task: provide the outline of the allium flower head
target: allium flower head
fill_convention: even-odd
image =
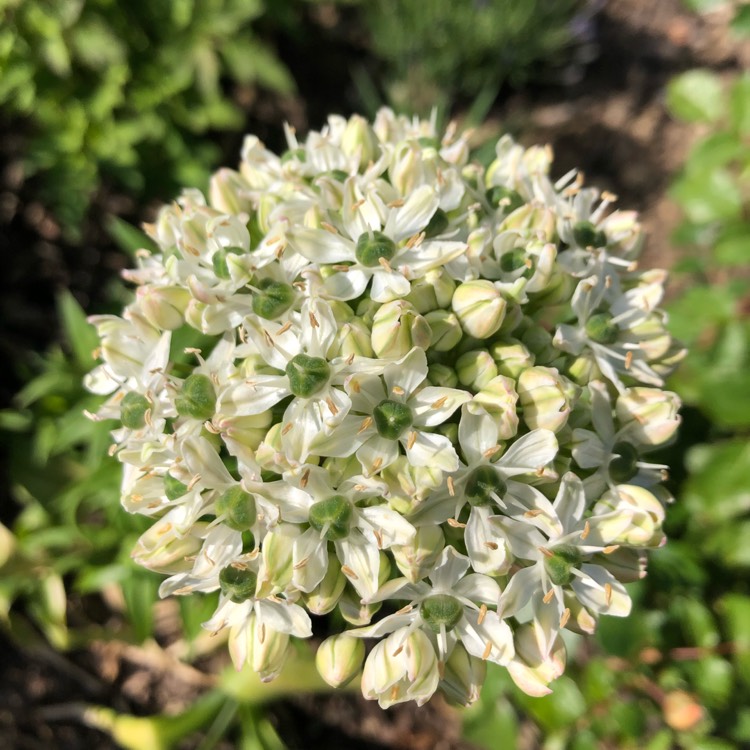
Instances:
[[[679,423],[679,399],[661,387],[683,352],[667,332],[660,303],[665,273],[637,269],[641,235],[636,214],[611,209],[615,197],[586,187],[576,172],[551,180],[551,148],[523,148],[504,135],[488,168],[472,162],[466,137],[383,109],[371,125],[361,117],[331,117],[325,127],[301,140],[287,127],[288,150],[279,156],[248,135],[238,170],[222,169],[213,176],[207,196],[188,189],[146,228],[159,250],[139,253],[139,266],[125,274],[137,290],[122,316],[95,316],[101,362],[85,381],[93,392],[109,397],[94,418],[115,420],[113,450],[123,465],[122,504],[153,521],[132,552],[137,562],[166,576],[160,593],[183,596],[219,591],[219,605],[205,627],[212,632],[228,629],[230,654],[238,669],[246,663],[268,681],[281,672],[293,638],[311,637],[312,619],[338,610],[349,626],[323,642],[317,662],[324,678],[335,687],[354,679],[364,658],[362,691],[385,707],[409,699],[422,704],[440,689],[457,703],[477,700],[489,660],[507,669],[520,688],[538,696],[565,670],[563,631],[593,632],[601,615],[626,616],[631,604],[625,584],[645,575],[645,550],[663,543],[665,467],[647,456],[672,438]],[[365,660],[362,638],[376,641]]]

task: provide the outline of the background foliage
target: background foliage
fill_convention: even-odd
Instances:
[[[596,643],[570,641],[570,667],[549,698],[531,699],[516,690],[501,670],[491,672],[481,701],[462,716],[466,738],[482,747],[517,747],[531,726],[540,746],[576,750],[604,747],[721,750],[750,745],[750,274],[750,78],[694,69],[676,78],[666,90],[666,103],[673,116],[700,126],[702,134],[670,190],[684,217],[673,239],[682,249],[672,285],[677,291],[669,306],[672,332],[690,346],[690,355],[669,385],[685,400],[684,429],[663,460],[676,468],[671,481],[677,501],[668,511],[669,544],[652,555],[647,579],[631,588],[636,607],[628,620],[603,619]],[[295,91],[294,73],[267,39],[301,39],[322,10],[314,3],[264,4],[242,0],[176,0],[166,3],[65,0],[0,0],[0,111],[24,136],[24,164],[38,197],[74,235],[103,181],[144,205],[153,195],[167,201],[181,185],[200,185],[219,159],[218,131],[241,133],[246,121],[241,87],[259,87],[279,97]],[[97,401],[80,386],[96,341],[75,298],[62,290],[57,301],[61,342],[43,354],[31,351],[17,366],[23,385],[10,407],[0,412],[0,439],[8,454],[8,475],[15,504],[0,527],[0,620],[17,643],[69,651],[101,638],[148,644],[158,633],[154,619],[157,579],[132,564],[129,555],[142,525],[118,506],[119,466],[107,454],[107,425],[86,420],[82,410],[95,411]],[[374,107],[381,100],[422,109],[458,101],[482,114],[507,82],[519,85],[571,63],[584,40],[585,2],[433,2],[425,13],[416,2],[355,0],[336,6],[368,60],[347,59],[359,105]],[[179,718],[136,719],[105,710],[76,717],[113,734],[123,746],[166,748],[199,729],[201,748],[213,747],[223,735],[234,736],[244,749],[282,748],[257,685],[229,674]],[[213,605],[207,600],[206,612],[184,611],[182,656],[189,662],[207,651],[199,625]],[[113,240],[128,254],[146,241],[136,229],[115,220],[108,224]],[[303,649],[294,676],[312,690],[320,688]],[[739,34],[748,32],[748,6],[739,6],[733,25]],[[120,306],[124,288],[114,283],[106,295],[113,310]],[[116,615],[100,616],[102,598]]]

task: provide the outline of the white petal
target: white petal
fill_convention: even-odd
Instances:
[[[480,625],[478,621],[478,613],[467,613],[458,625],[456,629],[462,642],[469,653],[478,658],[488,660],[501,665],[507,665],[515,654],[512,632],[508,624],[501,620],[495,612],[487,611]]]
[[[410,282],[399,272],[395,270],[389,271],[377,269],[373,273],[370,295],[373,300],[380,303],[385,303],[407,296],[411,290]]]
[[[400,514],[384,505],[365,507],[360,510],[360,515],[367,522],[361,526],[365,528],[375,529],[378,533],[373,539],[373,543],[377,540],[378,546],[385,548],[395,545],[407,545],[414,537],[417,530]]]
[[[532,431],[513,442],[504,455],[494,464],[500,468],[505,476],[513,476],[518,474],[531,473],[549,464],[557,455],[558,447],[557,439],[552,431],[545,429],[537,429]]]
[[[323,300],[316,298],[312,298],[305,301],[301,311],[302,321],[300,335],[300,341],[305,352],[310,356],[326,358],[327,352],[335,337],[338,326],[329,304]]]
[[[347,272],[337,272],[326,278],[324,282],[324,287],[328,296],[337,300],[347,300],[356,299],[364,293],[370,278],[371,274],[362,270],[356,268],[352,268]]]
[[[541,586],[541,573],[539,567],[535,564],[529,567],[518,570],[510,579],[499,600],[498,611],[503,617],[515,616],[529,602],[531,598]]]
[[[489,508],[476,506],[472,508],[465,531],[465,542],[473,569],[479,573],[490,575],[504,575],[510,567],[512,561],[508,551],[507,543],[501,530],[492,521]]]
[[[406,445],[406,454],[410,464],[417,467],[422,466],[428,466],[448,472],[457,471],[459,464],[458,456],[452,443],[448,437],[441,435],[417,431],[407,434],[412,435],[416,434],[416,438],[401,439]]]
[[[450,388],[428,386],[411,396],[407,403],[411,408],[415,416],[414,425],[431,427],[441,424],[450,417],[458,407],[471,400],[471,394],[466,391]]]
[[[352,241],[326,230],[303,227],[298,227],[292,232],[287,232],[287,238],[292,248],[307,259],[316,263],[336,263],[349,260],[355,261],[354,245]]]
[[[486,412],[483,408],[475,404],[470,403],[463,405],[459,427],[459,441],[466,461],[471,465],[483,461],[483,454],[498,443],[498,428],[496,423]]]
[[[328,560],[327,541],[321,540],[320,533],[316,529],[310,528],[294,540],[292,582],[300,591],[309,592],[323,579],[327,570]]]
[[[575,578],[571,585],[578,599],[586,608],[596,612],[619,617],[625,617],[630,613],[632,602],[625,588],[611,573],[601,566],[588,564],[583,564],[580,569],[584,576]]]
[[[256,603],[259,619],[274,631],[304,638],[312,636],[311,622],[309,616],[301,606],[286,602],[263,600]]]
[[[447,546],[443,550],[434,569],[429,576],[434,588],[449,591],[463,578],[470,566],[471,562],[469,558],[459,553],[451,546]]]
[[[406,355],[396,362],[385,367],[383,374],[387,389],[388,397],[392,397],[393,389],[402,389],[405,393],[405,399],[409,397],[424,380],[427,375],[428,367],[425,351],[415,346]]]
[[[581,481],[573,472],[568,472],[563,476],[562,481],[553,505],[556,513],[566,533],[574,528],[582,518],[586,507],[586,502]]]
[[[388,466],[396,460],[399,454],[397,442],[383,438],[375,434],[357,449],[356,454],[366,476],[370,476]]]
[[[394,211],[389,215],[384,232],[398,242],[403,239],[409,238],[426,227],[439,205],[439,199],[433,187],[429,185],[422,185],[410,194],[404,205]]]
[[[220,413],[247,416],[262,414],[290,394],[288,380],[285,376],[265,375],[256,375],[247,381],[235,387],[221,396],[217,408]]]
[[[379,583],[378,578],[380,559],[377,547],[365,542],[364,538],[355,543],[351,537],[334,543],[340,560],[342,564],[342,569],[347,568],[350,572],[344,571],[345,575],[364,601],[369,601],[377,592]]]
[[[465,576],[454,586],[453,590],[459,595],[469,599],[474,602],[479,602],[491,605],[497,605],[500,595],[500,588],[497,582],[491,577],[481,574],[474,573]]]
[[[235,481],[212,445],[204,438],[199,436],[185,438],[182,444],[185,464],[192,476],[200,475],[200,484],[205,487],[219,489],[235,484]]]

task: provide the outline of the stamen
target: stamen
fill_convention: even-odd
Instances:
[[[373,461],[372,466],[372,472],[375,472],[379,470],[383,463],[383,460],[380,456]]]
[[[393,272],[393,268],[392,267],[387,259],[383,257],[379,257],[378,262],[385,270],[389,272]]]
[[[554,596],[554,589],[550,589],[545,595],[543,598],[543,603],[548,605]]]
[[[620,545],[610,545],[608,546],[603,548],[602,552],[607,555],[611,554],[620,548]]]
[[[298,570],[306,566],[308,562],[309,558],[309,557],[310,556],[306,557],[298,563],[293,566],[293,570]]]
[[[339,413],[339,409],[336,406],[332,399],[330,397],[326,399],[326,403],[329,408],[329,409],[334,416],[335,416]]]
[[[498,544],[494,542],[490,541],[486,541],[488,542],[484,542],[484,546],[494,551],[498,549]]]
[[[398,699],[399,695],[400,689],[398,684],[394,684],[391,689],[390,696],[391,701],[394,702]]]
[[[342,572],[348,577],[355,579],[353,580],[358,580],[358,577],[354,570],[344,564],[341,568]]]
[[[480,608],[478,617],[477,622],[478,625],[481,625],[485,618],[487,613],[488,609],[486,604],[482,604]]]
[[[431,404],[431,408],[435,409],[439,409],[440,408],[445,404],[447,400],[447,396],[443,396],[435,401]]]
[[[589,536],[591,528],[590,525],[589,521],[587,520],[584,525],[584,528],[580,536],[581,539],[584,540]]]
[[[485,648],[482,655],[482,659],[485,660],[490,656],[492,649],[492,645],[491,641],[487,641]]]
[[[524,512],[524,517],[529,518],[535,518],[544,513],[541,509],[533,509],[528,511]]]
[[[559,625],[561,629],[565,627],[569,620],[571,615],[571,612],[569,608],[566,608],[563,612],[561,616]]]
[[[368,416],[363,420],[357,433],[358,435],[365,431],[373,424],[373,418]]]
[[[546,548],[542,547],[538,547],[538,549],[544,556],[548,558],[552,558],[554,557],[554,553],[550,550]]]
[[[497,445],[485,450],[482,454],[484,458],[489,459],[493,456],[501,449],[499,445]]]
[[[630,369],[633,359],[633,352],[629,350],[626,354],[625,359],[624,366],[626,370]]]
[[[310,474],[310,469],[307,469],[303,474],[300,479],[300,487],[303,489],[307,486]]]
[[[451,518],[447,519],[448,526],[449,525],[454,528],[465,528],[466,524],[460,522],[454,518]]]
[[[287,332],[292,326],[292,321],[288,321],[278,329],[276,333],[276,336],[280,336]]]
[[[286,424],[283,428],[281,432],[282,436],[283,436],[289,433],[293,428],[293,422],[292,424],[291,422]]]
[[[320,222],[320,226],[325,230],[333,234],[338,234],[338,232],[334,226],[327,222]]]
[[[409,435],[408,441],[407,444],[407,449],[410,450],[412,449],[416,441],[418,436],[416,431],[411,431]]]
[[[401,396],[405,395],[405,391],[402,387],[398,386],[394,386],[392,389],[392,392],[394,395]]]
[[[605,597],[607,606],[610,606],[612,598],[612,586],[609,582],[604,585]]]
[[[447,477],[447,485],[450,497],[454,497],[455,495],[455,484],[452,476]]]
[[[201,479],[202,478],[200,474],[196,474],[196,475],[192,477],[187,486],[187,490],[190,492]]]
[[[319,328],[320,326],[319,322],[312,310],[309,314],[309,318],[311,326],[314,328]]]

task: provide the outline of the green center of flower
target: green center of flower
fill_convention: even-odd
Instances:
[[[493,502],[493,495],[502,498],[507,489],[507,485],[496,469],[489,465],[485,465],[476,468],[471,472],[465,485],[464,494],[472,505],[485,505]]]
[[[175,406],[178,414],[204,421],[210,419],[215,413],[216,397],[214,387],[209,377],[203,374],[192,374],[184,381],[181,391],[175,398]]]
[[[562,545],[554,549],[551,556],[545,557],[544,562],[546,570],[551,582],[555,585],[567,585],[573,580],[574,576],[572,571],[580,565],[582,561],[582,557],[578,549],[571,545]]]
[[[501,186],[494,186],[486,191],[486,196],[488,201],[493,209],[498,208],[501,204],[504,206],[506,213],[511,213],[524,204],[524,200],[517,191]]]
[[[615,456],[609,463],[608,470],[611,478],[614,482],[621,483],[625,483],[638,473],[637,463],[639,459],[637,450],[630,444],[626,442],[618,442],[613,447],[612,452]]]
[[[508,273],[512,273],[520,269],[524,269],[522,276],[529,279],[533,274],[535,265],[534,257],[529,255],[525,249],[521,247],[516,247],[502,255],[500,259],[500,267],[503,272]]]
[[[120,415],[122,424],[127,428],[136,430],[144,426],[145,422],[145,414],[151,407],[145,396],[134,391],[131,391],[125,395],[120,404]]]
[[[460,602],[452,596],[445,594],[439,594],[426,598],[420,605],[420,615],[433,632],[440,633],[443,626],[447,632],[452,630],[458,623],[463,615],[463,608]]]
[[[387,439],[394,440],[398,439],[402,434],[412,426],[413,422],[413,415],[410,407],[405,404],[389,399],[385,399],[376,406],[373,411],[373,419],[379,435]]]
[[[341,495],[335,495],[315,503],[310,507],[309,516],[310,526],[323,534],[324,538],[330,541],[340,540],[348,536],[352,513],[352,506],[348,499]]]
[[[257,574],[243,566],[229,565],[221,570],[219,574],[219,580],[221,593],[228,597],[232,602],[240,603],[255,596],[257,581]]]
[[[164,491],[168,500],[175,500],[187,494],[187,485],[175,478],[169,474],[164,475]]]
[[[447,215],[442,209],[438,208],[433,215],[424,230],[426,238],[431,238],[440,235],[447,229],[449,222]]]
[[[309,398],[318,392],[327,384],[331,374],[330,367],[324,359],[303,354],[297,354],[289,361],[285,369],[286,374],[289,380],[290,390],[294,395],[303,398]]]
[[[295,296],[294,290],[290,285],[267,278],[260,281],[257,285],[258,292],[252,296],[252,308],[254,313],[260,317],[269,320],[277,318],[293,304]]]
[[[217,250],[212,257],[212,264],[215,275],[220,279],[227,280],[231,278],[227,261],[228,255],[239,255],[244,253],[243,249],[239,247],[228,247]]]
[[[606,234],[602,231],[597,229],[590,221],[580,221],[573,228],[573,235],[575,240],[579,247],[585,248],[592,247],[596,248],[605,246],[607,242]]]
[[[238,486],[226,490],[216,501],[215,510],[216,516],[224,516],[224,523],[232,529],[238,531],[246,531],[254,525],[257,517],[256,506],[253,496],[243,490]]]
[[[613,344],[617,340],[619,333],[619,328],[613,321],[613,316],[609,313],[604,312],[592,315],[586,323],[585,330],[587,337],[591,340],[597,343],[607,345]]]
[[[387,261],[391,260],[395,255],[397,250],[395,242],[389,237],[380,231],[373,231],[371,232],[362,234],[358,239],[355,254],[356,258],[363,266],[370,267],[375,267],[379,265],[381,258]]]

